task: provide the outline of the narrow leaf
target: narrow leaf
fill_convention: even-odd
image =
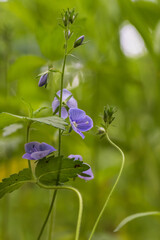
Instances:
[[[30,182],[34,182],[30,169],[28,169],[26,168],[19,172],[20,173],[14,174],[12,175],[8,178],[3,179],[1,183],[0,181],[0,198],[2,198],[6,193],[10,193],[19,188],[25,183]]]
[[[153,211],[151,212],[137,213],[129,216],[125,218],[125,219],[120,222],[120,223],[114,231],[115,232],[119,231],[121,228],[129,222],[137,218],[138,218],[151,215],[160,215],[160,212],[156,211]]]
[[[74,161],[74,159],[67,158],[63,158],[63,156],[58,157],[50,156],[50,157],[40,160],[37,165],[35,171],[36,176],[39,180],[42,183],[48,185],[56,185],[59,172],[60,160],[61,162],[61,168],[59,178],[59,183],[63,183],[69,181],[70,178],[74,178],[77,177],[77,174],[81,174],[82,172],[87,170],[89,169],[88,165],[85,164],[81,161],[77,161],[79,160]]]

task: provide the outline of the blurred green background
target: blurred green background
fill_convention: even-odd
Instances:
[[[69,182],[72,186],[77,187],[82,194],[84,202],[84,210],[80,240],[87,239],[99,212],[117,176],[121,162],[121,156],[105,139],[101,140],[96,134],[97,130],[96,126],[100,125],[104,105],[110,104],[117,107],[116,119],[109,131],[110,136],[124,151],[126,158],[125,168],[117,188],[112,197],[96,231],[93,240],[160,240],[160,218],[155,216],[138,219],[128,224],[117,233],[112,232],[122,219],[133,213],[160,210],[160,115],[159,111],[160,95],[160,1],[100,0],[61,0],[57,1],[49,0],[12,0],[0,2],[0,112],[4,111],[19,115],[28,115],[28,108],[26,102],[30,103],[34,110],[43,106],[51,107],[54,96],[60,87],[59,74],[52,73],[47,89],[38,87],[37,74],[46,70],[49,64],[56,68],[61,69],[64,42],[63,31],[58,25],[62,10],[68,8],[75,8],[79,14],[74,27],[74,34],[71,41],[84,34],[87,44],[76,49],[74,53],[78,60],[68,56],[64,82],[64,87],[72,91],[74,97],[78,100],[79,108],[83,109],[94,119],[94,128],[86,136],[84,141],[74,132],[69,136],[64,136],[62,140],[62,152],[66,157],[70,154],[79,154],[83,156],[83,160],[91,165],[95,176],[94,180],[87,182],[77,178],[75,182]],[[38,234],[47,212],[52,193],[32,185],[25,185],[20,189],[0,200],[0,240],[35,240]],[[27,166],[27,161],[21,158],[24,152],[25,135],[26,131],[25,126],[20,126],[16,132],[8,135],[1,131],[0,140],[0,179],[20,170]],[[54,223],[53,240],[74,240],[75,229],[77,218],[78,205],[76,196],[70,192],[64,190],[58,192],[54,217]],[[32,128],[30,140],[45,141],[57,148],[57,130],[49,126],[34,124]],[[53,114],[51,109],[43,112],[37,116]],[[42,239],[47,239],[47,228]]]

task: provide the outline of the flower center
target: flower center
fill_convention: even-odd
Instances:
[[[76,127],[79,125],[74,121],[73,120],[73,125]]]

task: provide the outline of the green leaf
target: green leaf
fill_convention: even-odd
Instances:
[[[12,175],[8,178],[3,179],[1,183],[0,184],[0,198],[2,198],[6,193],[10,193],[19,188],[25,183],[30,182],[34,182],[30,169],[28,169],[26,168],[19,172],[20,173],[14,174]]]
[[[56,116],[52,116],[39,118],[31,118],[23,116],[16,115],[9,113],[5,112],[1,112],[3,113],[0,113],[0,129],[1,129],[7,126],[18,122],[22,122],[28,120],[32,122],[37,122],[42,123],[53,126],[54,127],[59,128],[63,130],[65,130],[65,125],[67,125],[67,124],[63,119]]]
[[[35,174],[39,181],[44,184],[47,185],[56,185],[59,172],[59,168],[60,162],[61,160],[61,169],[59,179],[59,183],[63,183],[69,181],[69,178],[73,178],[77,177],[77,174],[81,174],[82,172],[87,170],[89,169],[88,165],[84,164],[83,162],[78,160],[74,161],[74,159],[67,158],[63,158],[63,156],[58,157],[50,156],[50,157],[40,160],[37,165],[35,170]]]
[[[50,125],[54,127],[59,128],[63,130],[65,130],[65,125],[68,125],[63,119],[58,117],[59,116],[50,116],[50,117],[34,118],[27,118],[30,120],[34,122],[44,123],[45,124]]]
[[[120,222],[120,223],[114,231],[115,232],[119,231],[121,228],[129,222],[137,218],[138,218],[151,215],[160,215],[160,212],[156,211],[153,211],[151,212],[137,213],[129,216],[125,218],[125,219]]]

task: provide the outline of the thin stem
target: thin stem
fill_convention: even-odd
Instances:
[[[63,86],[64,74],[66,62],[67,54],[67,43],[68,39],[66,37],[65,39],[65,51],[63,63],[62,68],[61,79],[61,83],[60,90],[61,90],[60,94],[60,98],[59,113],[59,117],[61,117],[62,101],[62,96]],[[57,190],[60,188],[57,188],[53,195],[49,210],[47,214],[47,216],[44,222],[40,231],[40,233],[38,239],[39,240],[42,234],[47,223],[53,208],[57,193]],[[61,152],[61,140],[62,132],[59,128],[59,133],[58,150],[58,156],[60,156]],[[62,163],[60,160],[59,167],[58,175],[57,179],[56,184],[57,186],[59,181],[60,176],[60,172]],[[67,32],[67,29],[66,30]]]
[[[75,240],[78,240],[79,239],[80,229],[82,217],[83,208],[83,204],[82,197],[80,193],[76,188],[68,186],[47,186],[42,184],[38,182],[37,184],[41,187],[47,189],[55,189],[54,195],[56,195],[57,190],[60,189],[64,189],[73,191],[77,194],[79,201],[79,209],[78,216],[77,225],[76,229]],[[50,212],[47,213],[49,213],[48,216],[48,218],[50,214],[52,209],[51,210],[51,205],[50,207]],[[42,234],[41,232],[41,235],[38,236],[40,237],[36,240],[39,240]],[[52,202],[53,204],[55,199],[53,200],[52,198]],[[48,220],[47,218],[46,220]],[[44,231],[40,231],[42,232]]]
[[[66,49],[65,52],[63,64],[62,68],[61,81],[61,87],[60,91],[61,90],[60,94],[60,98],[59,113],[59,117],[61,117],[62,102],[63,88],[64,73],[66,61],[67,56],[66,53]],[[59,130],[59,139],[58,152],[58,156],[60,156],[61,150],[61,133],[62,133],[60,129]]]
[[[52,235],[53,230],[53,226],[54,218],[55,214],[54,216],[53,211],[51,211],[50,218],[50,224],[48,230],[48,240],[51,240],[52,238],[53,233]],[[55,212],[55,211],[54,210],[54,212]]]
[[[41,230],[37,239],[37,240],[41,240],[40,239],[43,233],[45,227],[47,223],[52,210],[54,202],[56,197],[57,190],[57,188],[54,192],[51,203],[49,209],[49,210],[47,214],[46,218],[42,226]],[[37,185],[42,186],[40,184]]]
[[[30,130],[31,122],[28,122],[27,125],[26,140],[27,144],[29,141],[30,134]],[[31,164],[30,160],[28,160],[28,164],[29,168],[31,171],[32,172]]]
[[[117,178],[116,181],[113,186],[107,198],[101,211],[97,219],[90,235],[89,240],[91,240],[94,233],[99,222],[106,207],[115,188],[117,184],[118,183],[123,170],[125,161],[125,157],[123,151],[113,142],[112,141],[109,137],[108,133],[106,131],[106,135],[107,139],[110,143],[112,145],[121,153],[122,157],[122,162],[120,170]]]

